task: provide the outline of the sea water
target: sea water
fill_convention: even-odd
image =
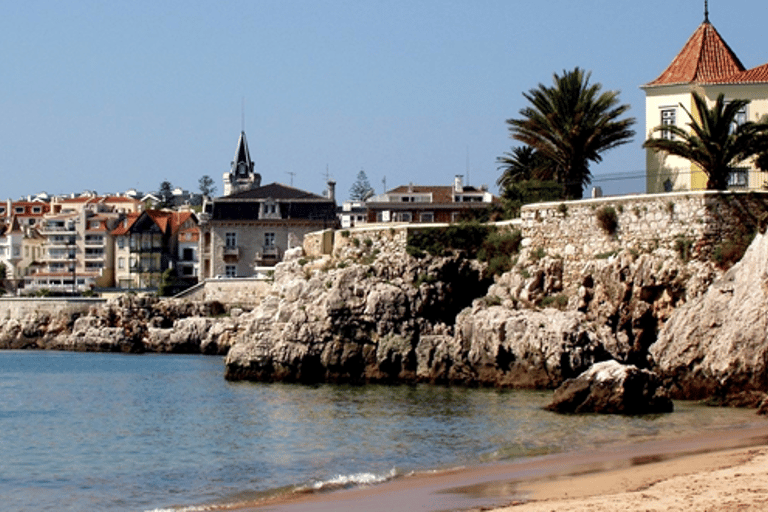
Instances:
[[[366,386],[233,383],[225,381],[223,358],[207,356],[98,354],[24,351],[0,351],[0,511],[141,511],[172,508],[203,509],[206,505],[239,503],[298,489],[312,489],[374,483],[413,472],[456,467],[617,443],[681,436],[704,430],[737,426],[755,421],[754,411],[706,408],[688,403],[677,403],[674,414],[639,417],[588,415],[559,415],[542,410],[552,392],[510,391],[432,386]]]

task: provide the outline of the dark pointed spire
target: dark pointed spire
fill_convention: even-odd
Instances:
[[[254,165],[251,159],[244,131],[242,131],[239,138],[234,161],[232,163],[232,173],[237,177],[243,177],[247,176],[253,172],[253,167]]]
[[[709,13],[708,8],[708,0],[705,0],[704,3],[704,21],[705,23],[709,23],[709,19],[708,17]]]

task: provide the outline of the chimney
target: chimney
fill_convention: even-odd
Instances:
[[[462,193],[463,191],[463,186],[462,181],[463,175],[457,175],[455,176],[454,185],[454,192],[457,193]]]
[[[335,202],[335,190],[336,182],[330,179],[327,183],[328,187],[327,191],[328,197],[331,201]]]

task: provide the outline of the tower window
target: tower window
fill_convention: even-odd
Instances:
[[[666,109],[661,109],[661,126],[676,126],[676,109],[672,108]],[[661,133],[661,137],[665,139],[672,140],[674,136],[671,131],[663,130]]]

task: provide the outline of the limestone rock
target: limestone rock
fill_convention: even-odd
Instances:
[[[564,413],[587,413],[587,412],[630,415],[671,412],[673,408],[672,402],[661,386],[660,379],[654,373],[632,366],[623,365],[612,360],[598,363],[577,377],[566,381],[555,391],[552,403],[547,406],[548,410]]]
[[[739,391],[768,391],[768,316],[765,312],[768,308],[768,237],[764,234],[758,234],[741,260],[735,265],[701,297],[678,308],[664,326],[650,350],[656,368],[675,397],[693,399],[724,395]]]

